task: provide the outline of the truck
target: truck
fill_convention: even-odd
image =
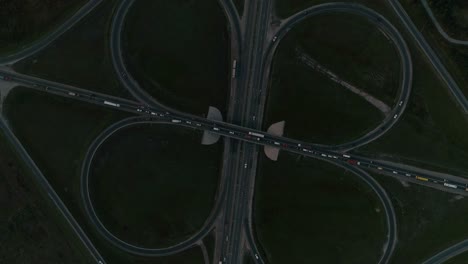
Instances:
[[[254,136],[264,138],[264,135],[259,133],[253,132],[248,132],[248,134]]]
[[[453,184],[448,183],[444,183],[444,186],[451,188],[457,189],[457,186]]]
[[[350,155],[344,154],[343,153],[343,157],[346,158],[350,158]]]
[[[424,181],[428,181],[428,179],[424,177],[418,176],[414,177],[418,180]]]
[[[237,60],[233,60],[232,71],[232,77],[233,79],[236,78],[237,62]]]
[[[104,101],[104,104],[107,105],[108,105],[116,107],[120,107],[120,104],[115,103],[108,101]]]

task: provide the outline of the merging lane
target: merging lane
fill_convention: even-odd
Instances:
[[[460,106],[465,113],[468,113],[468,101],[458,85],[450,74],[447,70],[434,51],[427,42],[421,33],[414,24],[398,0],[387,0],[392,7],[400,18],[403,24],[413,37],[419,46],[425,54],[442,79],[445,83]]]
[[[157,119],[152,116],[139,116],[127,118],[115,123],[103,131],[91,144],[85,156],[82,168],[81,175],[80,185],[82,200],[87,216],[98,231],[105,239],[115,246],[125,251],[136,255],[145,256],[164,256],[183,251],[196,245],[197,242],[204,237],[211,231],[217,216],[222,208],[225,195],[224,189],[219,193],[215,203],[214,208],[201,229],[186,240],[172,246],[164,248],[147,248],[134,245],[124,241],[112,234],[104,225],[100,220],[93,206],[89,190],[89,175],[94,156],[99,147],[111,136],[118,131],[126,127],[133,126],[137,124],[147,124],[151,123],[164,124],[171,124],[170,120]]]
[[[16,150],[16,152],[30,169],[36,181],[48,195],[52,201],[72,228],[75,233],[90,253],[91,255],[98,264],[104,264],[105,261],[81,227],[80,225],[73,216],[45,177],[19,141],[11,130],[6,122],[3,118],[0,118],[0,129],[3,131],[6,138]]]
[[[268,57],[267,62],[271,64],[277,46],[281,39],[284,38],[290,29],[307,18],[325,13],[338,12],[342,12],[349,13],[361,16],[367,19],[378,27],[394,44],[399,54],[401,65],[401,84],[399,97],[397,103],[380,125],[365,135],[355,140],[344,144],[332,146],[328,146],[316,144],[318,146],[332,150],[347,151],[367,144],[377,139],[387,132],[401,117],[406,107],[411,92],[413,75],[413,68],[410,51],[404,39],[397,29],[384,17],[375,11],[359,4],[335,2],[337,3],[326,3],[310,7],[284,20],[274,36],[268,48],[267,55]],[[270,75],[268,69],[263,75]]]
[[[127,72],[121,50],[121,33],[125,15],[134,0],[123,0],[112,23],[111,49],[114,66],[121,81],[134,96],[145,104],[85,90],[15,73],[7,70],[0,70],[3,79],[25,85],[34,89],[140,115],[140,117],[130,118],[112,126],[96,139],[89,151],[91,158],[83,167],[83,175],[87,174],[94,152],[105,139],[123,126],[141,122],[169,123],[207,131],[244,142],[275,147],[280,149],[327,161],[351,171],[363,179],[374,189],[386,208],[390,208],[387,203],[388,197],[382,188],[369,181],[362,169],[367,169],[392,175],[428,186],[436,186],[446,191],[468,194],[468,181],[460,177],[446,178],[417,172],[354,155],[348,155],[341,152],[363,145],[374,140],[390,129],[398,120],[405,108],[411,88],[412,74],[412,63],[408,48],[400,34],[384,17],[372,10],[358,4],[340,3],[323,4],[309,8],[285,20],[268,46],[267,51],[264,55],[261,46],[263,40],[257,40],[253,54],[244,56],[238,53],[243,58],[254,57],[249,68],[241,68],[241,79],[236,81],[251,83],[251,87],[242,87],[251,93],[260,87],[264,101],[266,97],[264,88],[269,77],[270,66],[277,44],[295,24],[310,16],[328,12],[347,12],[364,16],[377,25],[396,44],[402,63],[402,84],[400,98],[390,117],[375,130],[353,142],[336,146],[326,146],[270,135],[257,129],[248,128],[252,126],[258,129],[264,108],[256,106],[260,97],[248,96],[247,107],[236,107],[233,116],[241,117],[242,126],[224,122],[210,120],[177,111],[161,104],[147,94]],[[203,228],[188,240],[169,248],[157,249],[140,248],[122,241],[108,233],[93,211],[89,196],[86,192],[87,180],[83,177],[83,198],[91,218],[102,234],[119,247],[129,252],[140,255],[166,255],[181,251],[192,246],[212,229],[212,224],[222,207],[225,193],[236,182],[230,182],[221,193],[216,206]],[[249,244],[254,252],[258,252],[253,238],[252,229],[246,213],[247,196],[244,189],[248,184],[249,173],[240,173],[244,181],[239,188],[234,188],[236,198],[232,201],[231,194],[226,197],[231,203],[235,200],[241,203],[231,208],[235,211],[230,213],[235,224],[230,234],[244,229]],[[462,101],[455,91],[458,87],[450,81],[450,76],[436,56],[431,57],[431,48],[424,49],[427,44],[419,32],[413,32],[414,26],[405,13],[401,13],[399,3],[389,0],[406,25],[428,56],[433,64],[445,80],[458,100]],[[90,249],[97,261],[104,261],[89,241],[49,184],[51,197],[65,216],[69,215],[67,219],[83,241]],[[396,240],[396,226],[392,207],[386,211],[389,228],[387,249],[382,256],[381,263],[387,261],[393,251]],[[241,156],[237,148],[235,160],[238,168],[243,165],[241,160],[252,160],[257,156],[258,148],[250,144],[244,144],[245,153]],[[232,13],[232,2],[225,3],[221,0],[228,17],[232,16],[230,24],[241,43],[241,36],[238,15]],[[91,11],[100,1],[91,1],[74,16],[78,20]],[[266,25],[263,21],[256,33],[249,31],[247,41],[253,41],[257,35],[266,33]],[[19,143],[3,121],[0,125],[14,145],[21,150]],[[236,240],[229,246],[231,254],[239,256],[241,237],[237,236]],[[64,24],[55,36],[51,35],[49,43],[77,22],[71,23],[67,26]],[[25,50],[23,55],[0,60],[0,63],[12,60],[33,52]],[[253,78],[245,77],[250,69],[258,70],[261,74],[254,74]],[[47,40],[42,44],[36,44],[35,51],[47,45]],[[30,164],[34,164],[24,150],[24,158]],[[263,0],[259,7],[264,11],[266,8]],[[257,121],[252,117],[252,113],[259,113]]]

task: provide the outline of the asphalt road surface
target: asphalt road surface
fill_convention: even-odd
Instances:
[[[238,121],[239,125],[219,121],[215,121],[179,112],[161,104],[149,96],[127,72],[121,52],[121,32],[126,12],[134,0],[124,0],[119,7],[112,23],[111,50],[114,66],[122,83],[141,103],[89,91],[16,73],[6,70],[0,70],[0,74],[7,77],[11,81],[41,91],[140,115],[140,116],[112,126],[96,139],[89,151],[91,158],[98,146],[120,126],[140,122],[170,123],[207,131],[249,144],[239,143],[232,161],[238,173],[245,161],[256,161],[258,146],[266,145],[307,156],[324,160],[349,170],[361,177],[374,189],[386,208],[388,228],[388,242],[380,263],[386,263],[392,254],[396,241],[396,225],[393,209],[389,203],[387,194],[366,177],[362,169],[372,170],[415,182],[428,186],[436,186],[443,190],[466,195],[468,191],[468,181],[460,177],[446,178],[414,171],[363,157],[347,155],[341,152],[366,144],[379,137],[387,131],[397,122],[404,110],[411,90],[412,72],[412,63],[408,48],[400,34],[383,16],[361,5],[345,3],[334,3],[318,5],[302,11],[285,20],[272,39],[264,53],[264,41],[268,28],[266,23],[270,1],[248,1],[253,5],[258,4],[259,16],[249,15],[247,21],[256,21],[257,27],[248,28],[243,37],[237,14],[231,2],[221,1],[239,43],[250,43],[238,47],[240,60],[248,59],[240,65],[249,65],[240,69],[238,82],[249,84],[237,91],[241,91],[246,98],[233,110],[233,121]],[[402,84],[400,98],[391,115],[376,129],[358,140],[338,146],[325,146],[267,134],[259,129],[263,109],[258,102],[262,96],[246,96],[257,89],[265,87],[274,52],[280,40],[293,26],[309,16],[320,14],[326,12],[346,12],[364,16],[374,23],[390,37],[398,49],[402,63]],[[231,234],[245,232],[246,238],[255,256],[260,255],[256,247],[248,214],[249,197],[245,192],[255,174],[255,168],[240,173],[237,179],[241,184],[235,188],[236,181],[227,181],[225,191],[232,190],[226,197],[232,224],[228,229]],[[98,263],[104,261],[78,224],[5,123],[1,120],[0,125],[14,147],[35,173],[39,181]],[[466,112],[468,103],[455,82],[400,5],[397,0],[388,0],[448,86],[457,100]],[[214,219],[223,207],[224,190],[209,219],[202,229],[186,241],[168,248],[158,249],[139,248],[120,240],[109,233],[108,239],[124,250],[140,255],[167,255],[184,250],[192,246],[212,229]],[[20,52],[0,59],[0,64],[8,64],[31,55],[49,44],[95,8],[103,0],[96,0],[88,3],[54,32]],[[238,235],[225,248],[233,258],[231,263],[236,263],[241,251],[243,235]],[[468,243],[462,242],[440,253],[435,259],[455,254],[468,247]],[[92,220],[95,215],[85,188],[83,189],[83,198]],[[106,238],[106,230],[97,217],[92,221]],[[239,51],[245,47],[254,47],[245,54]],[[84,164],[83,171],[89,170],[89,164]],[[264,101],[266,91],[261,89]],[[255,113],[259,115],[258,119],[252,118]],[[88,185],[84,176],[82,184]],[[256,263],[263,263],[260,256]],[[245,150],[243,154],[239,154],[241,149]]]
[[[363,17],[378,27],[394,43],[399,55],[401,63],[401,81],[399,97],[397,103],[380,125],[365,135],[353,141],[339,145],[330,146],[320,145],[321,147],[333,150],[347,151],[369,143],[380,137],[396,124],[403,113],[405,109],[411,92],[413,73],[413,68],[410,51],[404,39],[396,28],[384,17],[375,11],[359,4],[338,2],[336,3],[326,3],[310,7],[284,20],[282,24],[275,34],[271,42],[267,52],[269,57],[268,62],[271,63],[275,50],[278,44],[291,28],[307,18],[321,14],[334,12],[355,14]]]
[[[90,254],[98,264],[102,264],[106,262],[105,261],[86,234],[65,205],[60,198],[53,188],[24,148],[21,143],[10,129],[6,122],[3,118],[0,118],[0,129],[3,131],[6,138],[15,149],[17,153],[25,163],[26,165],[31,171],[36,181],[41,187],[48,195],[54,204],[73,229],[75,233],[90,253]]]
[[[468,250],[468,239],[467,239],[452,246],[438,253],[429,259],[423,262],[423,264],[441,264],[454,257]]]
[[[427,42],[421,33],[414,24],[404,9],[398,1],[399,0],[387,0],[392,7],[400,18],[403,24],[413,37],[419,46],[423,51],[444,82],[445,82],[452,94],[464,112],[468,114],[468,101],[453,78],[447,70],[434,51]]]
[[[164,256],[174,254],[195,246],[197,242],[208,234],[212,229],[215,221],[223,205],[222,201],[224,200],[225,193],[223,190],[217,197],[215,205],[209,217],[201,229],[186,240],[172,246],[164,248],[150,248],[140,247],[126,242],[120,239],[111,233],[98,218],[93,206],[89,191],[89,175],[93,159],[96,152],[103,142],[116,132],[124,128],[138,124],[156,123],[161,124],[172,124],[167,120],[155,120],[151,118],[141,117],[130,117],[113,124],[103,131],[91,144],[85,156],[82,168],[81,175],[80,185],[82,200],[86,214],[100,234],[108,241],[115,246],[125,251],[136,255],[145,256]]]

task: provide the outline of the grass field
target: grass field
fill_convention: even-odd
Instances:
[[[431,9],[433,13],[438,21],[442,26],[445,32],[450,36],[457,39],[468,39],[468,3],[464,0],[453,0],[449,1],[443,0],[429,0],[428,2]]]
[[[255,264],[255,263],[252,257],[248,254],[246,255],[245,255],[243,260],[243,264]]]
[[[238,11],[240,17],[242,16],[244,9],[245,0],[233,0],[234,3]]]
[[[376,263],[380,256],[385,238],[386,231],[383,208],[375,194],[360,180],[356,176],[323,162],[314,160],[283,152],[278,162],[273,162],[263,157],[260,160],[256,186],[254,220],[258,239],[267,257],[266,261],[273,264],[281,263]]]
[[[291,38],[297,38],[295,46],[304,49],[305,53],[329,70],[336,74],[343,80],[379,99],[390,106],[396,103],[398,93],[400,86],[400,63],[399,56],[395,46],[376,26],[363,17],[351,14],[335,12],[335,13],[319,15],[305,20],[299,25],[294,28]]]
[[[36,185],[32,176],[24,167],[5,139],[3,133],[0,133],[0,231],[1,235],[0,244],[0,263],[48,263],[52,264],[65,263],[92,263],[92,260],[79,240],[72,232],[65,220],[49,201],[48,197]]]
[[[466,264],[466,263],[468,259],[468,252],[465,252],[453,258],[448,260],[449,261],[444,262],[444,264]]]
[[[407,109],[398,123],[385,136],[358,150],[364,154],[403,162],[421,166],[426,166],[443,171],[468,176],[468,167],[466,163],[468,156],[468,139],[465,134],[468,129],[467,118],[451,99],[446,87],[444,87],[425,62],[418,57],[413,58],[414,69],[414,76],[413,89]]]
[[[76,219],[84,229],[107,262],[115,264],[166,264],[203,263],[203,258],[198,247],[173,256],[161,258],[149,258],[137,257],[121,252],[104,241],[89,224],[81,208],[79,181],[82,159],[91,141],[109,124],[127,116],[127,114],[112,112],[103,108],[36,92],[25,88],[15,88],[9,95],[5,103],[4,113],[17,136]],[[64,263],[82,263],[73,261],[69,262]]]
[[[14,69],[19,72],[59,82],[76,86],[82,88],[118,96],[131,98],[129,94],[118,80],[113,69],[110,53],[109,35],[112,13],[118,1],[114,0],[105,1],[100,5],[77,25],[54,42],[48,47],[38,53],[15,64]]]
[[[208,254],[211,261],[213,258],[215,247],[215,233],[213,232],[209,234],[203,239],[203,241],[205,246],[208,252]]]
[[[45,94],[25,88],[15,88],[8,96],[5,103],[4,113],[17,136],[56,190],[65,201],[73,201],[79,197],[79,174],[81,163],[88,146],[101,130],[111,123],[126,116],[120,112],[114,112],[104,108],[71,100]]]
[[[288,17],[306,8],[316,5],[331,2],[328,0],[275,0],[276,7],[275,5],[276,14],[281,17],[284,18]],[[385,0],[341,0],[338,2],[350,2],[363,4],[369,7],[377,10],[386,8]]]
[[[30,0],[0,1],[0,54],[9,54],[21,49],[23,47],[40,38],[46,33],[54,29],[75,12],[80,7],[88,1],[84,0],[62,0],[52,1]]]
[[[401,3],[417,27],[422,33],[431,47],[432,47],[447,69],[455,80],[466,97],[468,97],[468,76],[465,71],[468,69],[468,47],[466,46],[456,45],[450,44],[441,36],[428,16],[421,3],[408,0],[401,0]],[[457,36],[453,36],[452,37],[457,38]]]
[[[187,1],[183,0],[165,1],[161,0],[153,1],[136,1],[129,11],[125,27],[123,46],[128,67],[135,79],[157,100],[171,107],[195,114],[206,114],[209,106],[215,106],[224,113],[226,109],[230,71],[229,52],[229,36],[227,32],[227,22],[221,9],[216,0],[202,1]]]
[[[387,176],[377,175],[373,175],[391,195],[397,217],[398,227],[398,243],[391,263],[420,263],[442,250],[458,242],[467,238],[468,226],[464,216],[468,213],[468,198],[448,193],[426,187],[409,183],[409,187],[405,187],[398,181]]]
[[[396,98],[399,87],[399,61],[394,59],[397,55],[393,45],[372,25],[365,20],[355,16],[344,14],[329,14],[310,18],[292,30],[280,43],[273,65],[273,72],[267,105],[267,112],[265,124],[265,130],[271,123],[286,120],[285,135],[291,137],[317,143],[332,144],[342,143],[355,139],[376,127],[383,118],[382,112],[360,97],[305,64],[297,58],[297,48],[301,49],[312,58],[348,82],[392,106]],[[364,51],[367,55],[363,56]]]
[[[199,246],[196,246],[187,250],[177,254],[163,257],[140,257],[115,251],[114,249],[104,251],[103,257],[106,259],[107,263],[118,264],[206,264],[203,257],[202,252]]]
[[[204,146],[200,144],[201,132],[191,129],[166,125],[146,125],[127,128],[116,133],[100,148],[93,163],[90,181],[92,197],[98,215],[107,228],[117,236],[129,242],[148,247],[156,247],[169,246],[180,242],[199,230],[212,210],[220,171],[221,144],[210,146]]]

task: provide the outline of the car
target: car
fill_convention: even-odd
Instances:
[[[400,101],[399,104],[399,106],[402,106],[403,102],[404,101]]]
[[[395,114],[393,118],[396,119],[398,116],[398,114]]]
[[[198,123],[195,125],[200,127],[201,125],[202,124]]]
[[[229,134],[234,134],[234,132],[233,131],[229,131]]]
[[[272,42],[275,42],[276,41],[278,37],[276,36],[274,36],[272,40]]]
[[[246,162],[244,165],[245,170],[246,168],[247,170],[248,165]]]
[[[139,109],[135,110],[138,112],[142,112],[142,109],[137,108]]]
[[[258,254],[255,254],[255,258],[258,259],[259,259]]]

